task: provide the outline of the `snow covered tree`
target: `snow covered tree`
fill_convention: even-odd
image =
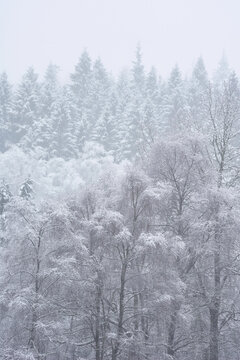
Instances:
[[[29,178],[27,178],[22,184],[20,187],[20,189],[19,193],[20,197],[21,197],[27,200],[30,199],[33,193],[33,187],[32,189],[33,183],[33,181]]]
[[[29,68],[23,77],[22,81],[19,86],[15,94],[14,99],[13,107],[14,115],[14,137],[15,142],[21,141],[22,146],[30,146],[29,141],[31,141],[33,128],[34,124],[39,121],[39,92],[38,75],[35,73],[33,68]]]
[[[92,111],[91,106],[93,105],[91,101],[92,94],[91,90],[92,86],[92,76],[93,78],[92,62],[87,52],[88,51],[84,51],[81,56],[78,63],[75,67],[75,71],[71,75],[71,79],[72,81],[71,86],[72,92],[74,96],[74,101],[76,105],[75,124],[76,122],[77,136],[78,136],[77,141],[81,150],[84,145],[85,141],[89,140],[90,133],[92,128],[93,119],[92,118]]]
[[[1,338],[1,351],[6,354],[11,353],[13,358],[18,358],[18,352],[25,353],[29,358],[38,359],[46,357],[48,353],[59,354],[59,342],[65,345],[66,341],[63,335],[67,330],[67,317],[61,309],[65,300],[64,272],[68,268],[63,260],[64,251],[68,252],[71,247],[69,240],[71,236],[70,226],[67,219],[67,213],[62,207],[60,211],[55,210],[46,204],[37,208],[33,203],[21,198],[14,198],[9,204],[6,212],[7,222],[5,234],[7,240],[2,248],[1,259],[7,266],[1,269],[1,308],[5,309],[2,319]],[[14,271],[10,266],[14,263]]]
[[[89,94],[91,83],[92,73],[92,69],[91,60],[87,52],[88,51],[84,51],[81,56],[79,60],[79,61],[75,67],[75,71],[71,75],[72,84],[71,87],[75,96],[80,107],[83,107]]]
[[[79,126],[75,122],[77,110],[75,105],[72,99],[72,94],[69,88],[66,86],[61,90],[63,91],[59,95],[55,110],[52,115],[52,132],[50,140],[49,149],[50,155],[60,157],[67,159],[72,158],[76,156],[81,145],[77,143],[79,142],[78,134]]]
[[[225,80],[226,82],[231,73],[231,69],[230,68],[225,54],[223,53],[222,57],[219,62],[218,66],[213,77],[213,81],[216,87],[222,87],[222,86]]]
[[[54,126],[53,121],[59,105],[60,89],[57,76],[58,72],[58,68],[56,65],[50,64],[47,69],[44,78],[44,80],[40,87],[39,100],[39,112],[37,121],[34,122],[32,132],[31,145],[32,149],[37,152],[41,152],[45,158],[49,158],[49,146],[52,140],[52,134],[54,131]]]
[[[58,96],[59,91],[58,74],[58,69],[57,65],[49,64],[45,74],[44,80],[41,87],[40,105],[41,107],[40,111],[42,117],[46,117],[51,118],[51,113],[55,110],[55,106]]]
[[[8,203],[11,197],[11,194],[10,189],[8,183],[7,185],[3,179],[2,182],[0,189],[0,215],[2,215],[4,210],[5,205]]]
[[[140,93],[141,94],[143,94],[145,89],[145,76],[144,67],[142,61],[142,56],[141,49],[140,45],[138,45],[136,51],[136,56],[134,62],[133,60],[132,75],[132,82],[133,90]]]
[[[209,280],[210,284],[203,283],[204,291],[207,301],[209,313],[210,334],[209,343],[209,360],[218,360],[220,356],[220,352],[219,344],[221,331],[226,320],[223,314],[226,311],[231,313],[231,308],[225,308],[227,301],[222,299],[223,292],[229,284],[227,280],[231,277],[231,273],[235,271],[235,255],[238,250],[238,245],[236,239],[239,225],[234,216],[234,211],[238,211],[236,205],[230,197],[237,196],[235,186],[239,171],[238,154],[238,145],[235,144],[238,137],[238,125],[240,114],[239,91],[239,86],[235,74],[232,74],[220,89],[209,86],[208,101],[209,134],[212,147],[212,162],[216,172],[214,189],[209,201],[210,212],[209,216],[212,222],[211,235],[211,256],[209,260],[208,267],[211,263],[212,272]],[[226,240],[228,245],[225,248]],[[228,321],[231,320],[231,315]]]
[[[92,136],[93,140],[103,145],[105,150],[114,153],[117,147],[117,139],[118,137],[117,132],[116,115],[117,101],[116,96],[113,91],[107,98],[105,107],[102,111],[102,113],[98,119],[95,125]]]
[[[8,143],[11,142],[12,124],[12,88],[8,81],[7,75],[6,73],[2,73],[0,77],[0,130],[1,128],[0,135],[0,151],[4,152],[8,147]]]
[[[121,160],[125,158],[129,158],[131,151],[131,144],[129,140],[130,130],[130,120],[128,117],[128,107],[131,95],[130,82],[129,76],[127,72],[121,72],[116,85],[117,106],[116,111],[116,128],[117,132],[116,153],[116,159],[117,161]]]
[[[199,129],[203,128],[206,124],[206,104],[208,84],[208,77],[206,69],[202,58],[200,57],[197,62],[193,70],[191,78],[189,82],[188,93],[188,101],[190,116],[190,121],[192,125],[195,129]]]
[[[188,120],[189,115],[188,112],[188,108],[186,98],[186,91],[179,68],[176,66],[172,71],[165,90],[164,97],[162,102],[161,111],[161,116],[164,128],[168,132],[173,133],[178,130],[183,129]]]
[[[196,221],[201,214],[201,194],[208,178],[208,171],[205,170],[209,168],[207,159],[204,155],[204,147],[198,139],[189,137],[178,136],[165,142],[156,143],[152,150],[150,160],[148,163],[149,173],[157,186],[165,190],[165,196],[162,201],[158,206],[157,215],[155,221],[151,226],[161,229],[167,238],[172,240],[176,247],[176,253],[175,258],[172,264],[176,279],[175,289],[171,296],[168,309],[168,316],[165,320],[167,325],[165,330],[166,332],[166,353],[170,356],[175,356],[177,352],[181,352],[192,343],[192,339],[188,337],[191,331],[190,324],[183,329],[183,323],[182,318],[184,309],[187,303],[186,294],[186,290],[188,282],[192,275],[192,271],[198,258],[201,247],[206,238],[198,236],[194,226]],[[199,197],[199,202],[195,200]],[[181,346],[178,345],[181,340]]]
[[[103,65],[101,60],[99,59],[98,59],[94,62],[93,67],[92,75],[91,92],[91,113],[93,125],[93,127],[95,123],[99,118],[101,116],[105,106],[106,106],[106,101],[108,100],[111,88],[111,83],[109,75]]]

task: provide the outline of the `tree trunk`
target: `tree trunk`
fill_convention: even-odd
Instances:
[[[41,263],[40,258],[41,237],[41,229],[39,232],[37,245],[36,250],[36,266],[34,290],[35,292],[34,297],[34,301],[32,313],[32,319],[30,335],[29,343],[29,347],[37,352],[37,359],[40,359],[40,354],[38,341],[37,336],[37,325],[38,317],[39,297],[40,284],[39,280],[40,264]]]
[[[209,351],[210,357],[209,355],[209,360],[218,360],[218,317],[219,315],[217,309],[211,309],[210,307],[210,338]]]
[[[113,346],[112,353],[112,360],[116,360],[118,356],[120,344],[121,337],[123,333],[123,328],[124,310],[125,290],[126,273],[128,260],[129,259],[125,258],[123,264],[122,263],[121,276],[120,288],[119,301],[119,315],[118,320],[117,337],[115,345]]]
[[[102,282],[101,273],[99,270],[98,272],[97,286],[96,301],[96,320],[95,327],[96,325],[95,332],[95,347],[96,345],[95,356],[96,360],[101,360],[101,340],[100,336],[101,332],[101,309],[102,289]]]
[[[174,356],[175,352],[174,347],[174,342],[176,329],[177,321],[177,316],[179,308],[179,307],[175,305],[175,307],[170,317],[170,323],[168,329],[167,349],[167,354],[171,356]]]
[[[144,313],[144,307],[145,309],[144,300],[144,296],[141,291],[140,293],[139,291],[139,295],[141,310],[141,329],[144,334],[145,343],[146,342],[147,342],[149,338],[148,320],[148,319]]]
[[[220,300],[220,290],[221,292],[220,285],[220,250],[218,245],[217,247],[217,242],[216,240],[215,246],[216,244],[217,248],[216,250],[215,248],[214,259],[214,293],[210,306],[209,310],[210,314],[210,327],[209,360],[218,360],[219,356],[219,322]]]

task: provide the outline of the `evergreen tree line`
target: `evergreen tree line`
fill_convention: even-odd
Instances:
[[[76,158],[82,152],[86,142],[93,141],[103,145],[106,151],[110,152],[118,162],[125,158],[132,159],[150,144],[165,133],[174,132],[187,126],[199,128],[203,126],[206,115],[203,103],[208,92],[209,78],[202,59],[198,60],[189,79],[184,79],[177,65],[172,71],[167,82],[160,78],[153,67],[149,73],[145,72],[142,60],[140,47],[136,49],[136,57],[130,71],[123,71],[116,81],[105,69],[100,59],[93,62],[86,51],[83,52],[70,78],[69,84],[61,86],[58,80],[58,67],[54,65],[49,65],[43,81],[38,81],[38,77],[33,68],[29,68],[18,85],[13,88],[8,81],[7,75],[3,73],[0,77],[0,151],[4,152],[15,143],[28,152],[34,151],[39,153],[42,158],[61,157],[65,159]],[[213,83],[217,86],[231,76],[226,60],[222,59],[214,77]]]

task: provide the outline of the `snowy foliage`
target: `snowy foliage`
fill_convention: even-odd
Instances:
[[[0,257],[0,359],[33,360],[158,360],[174,359],[183,360],[237,360],[240,352],[239,302],[240,247],[239,242],[240,220],[240,167],[239,158],[240,93],[237,75],[231,73],[224,59],[210,82],[202,58],[198,60],[190,77],[184,79],[179,68],[175,66],[168,80],[159,79],[156,69],[145,71],[139,46],[131,70],[122,72],[117,80],[108,73],[100,59],[92,62],[86,50],[81,56],[67,84],[61,85],[58,80],[58,68],[50,63],[42,82],[33,69],[29,68],[18,86],[12,88],[5,73],[0,76]]]

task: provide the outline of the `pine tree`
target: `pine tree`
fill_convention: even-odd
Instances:
[[[51,141],[49,145],[49,151],[51,156],[55,156],[60,157],[67,159],[73,158],[77,155],[78,147],[77,140],[78,142],[77,124],[75,124],[76,114],[76,107],[72,98],[72,92],[66,85],[63,89],[58,101],[55,111],[52,115],[52,132]]]
[[[223,83],[227,81],[230,75],[231,71],[225,54],[223,54],[222,57],[219,62],[218,67],[216,70],[214,75],[213,78],[214,85],[221,88],[223,85]]]
[[[142,109],[141,125],[141,129],[143,140],[143,148],[147,147],[152,144],[159,135],[161,131],[160,113],[161,105],[161,99],[158,82],[157,80],[157,76],[155,68],[152,68],[148,74],[146,78],[146,94],[143,100]]]
[[[89,126],[89,135],[91,140],[91,135],[94,130],[96,122],[99,120],[102,115],[107,103],[111,87],[111,83],[107,72],[103,65],[101,60],[97,59],[93,66],[92,80],[91,87],[90,102],[91,112],[89,120],[90,121]]]
[[[90,95],[90,91],[92,76],[92,69],[91,60],[87,52],[88,51],[84,51],[81,56],[76,66],[75,67],[75,71],[71,74],[71,78],[72,82],[71,86],[74,96],[75,94],[76,101],[80,109],[82,109],[87,105],[89,96]]]
[[[154,143],[155,140],[159,134],[159,120],[156,103],[155,104],[153,99],[149,96],[147,96],[142,106],[141,111],[141,121],[140,125],[141,129],[142,143],[143,149],[144,149]]]
[[[189,110],[187,106],[186,91],[182,78],[181,73],[178,67],[179,66],[175,66],[170,75],[162,103],[161,110],[161,115],[164,127],[166,131],[174,132],[174,131],[182,129],[184,127],[189,116],[188,112]]]
[[[47,69],[45,75],[43,83],[41,85],[41,89],[39,97],[39,114],[37,120],[33,123],[32,139],[31,144],[33,149],[43,151],[44,157],[47,158],[49,157],[49,145],[51,142],[52,135],[54,131],[53,126],[54,126],[53,122],[57,109],[59,103],[60,91],[60,86],[58,82],[58,68],[56,65],[50,64]]]
[[[146,80],[146,92],[148,96],[149,97],[156,102],[158,101],[159,94],[159,90],[157,76],[156,70],[153,66],[150,71],[147,75]]]
[[[128,107],[130,100],[131,92],[129,75],[126,71],[122,71],[117,82],[116,87],[117,106],[116,109],[116,130],[117,134],[116,147],[116,160],[119,161],[126,158],[129,158],[130,154],[130,144],[128,140],[129,138],[130,131],[129,127],[131,126],[128,116]]]
[[[109,97],[105,106],[101,114],[96,123],[92,138],[96,141],[103,145],[104,149],[113,153],[115,153],[116,147],[117,135],[116,116],[116,112],[117,100],[114,91]]]
[[[142,95],[143,95],[145,88],[145,78],[144,67],[142,61],[142,56],[141,49],[140,45],[138,45],[136,51],[136,56],[134,62],[133,60],[132,75],[132,85],[134,92],[138,92]]]
[[[126,129],[128,129],[127,135],[125,139],[128,139],[129,157],[132,158],[138,155],[140,147],[143,141],[142,128],[142,109],[144,100],[145,92],[145,76],[144,67],[142,63],[142,58],[140,46],[138,46],[136,52],[136,57],[133,62],[131,82],[130,89],[131,89],[129,102],[126,108],[126,112],[125,114],[127,122],[126,123]],[[123,140],[126,144],[124,139]]]
[[[38,75],[35,73],[33,68],[29,68],[23,77],[22,81],[19,86],[15,95],[14,100],[14,138],[15,142],[19,142],[21,140],[21,145],[28,147],[31,143],[32,136],[33,126],[39,119],[39,92]]]
[[[11,140],[11,135],[12,125],[11,121],[12,113],[12,90],[11,86],[8,81],[8,78],[6,73],[2,73],[0,77],[0,151],[3,152],[8,148],[8,144]]]
[[[60,88],[58,81],[58,70],[59,70],[57,66],[52,64],[49,64],[45,74],[44,80],[41,87],[40,104],[40,108],[41,116],[44,117],[51,118],[51,115],[54,110],[55,112],[55,104],[58,97],[58,94],[60,90],[59,88]]]
[[[22,184],[20,187],[19,194],[19,196],[26,200],[29,200],[32,196],[34,191],[33,190],[33,180],[30,179],[32,178],[27,178]]]
[[[87,52],[88,51],[84,51],[75,67],[75,71],[71,75],[71,81],[72,79],[71,88],[74,100],[76,106],[75,121],[77,134],[78,136],[77,141],[78,145],[78,149],[81,150],[84,145],[85,141],[88,140],[91,127],[92,118],[91,115],[92,110],[91,107],[92,103],[91,102],[92,72],[92,62]]]
[[[206,99],[208,87],[208,77],[206,69],[202,58],[200,57],[197,62],[193,70],[192,76],[189,83],[188,94],[188,101],[190,112],[190,120],[196,129],[203,128],[205,119]]]

